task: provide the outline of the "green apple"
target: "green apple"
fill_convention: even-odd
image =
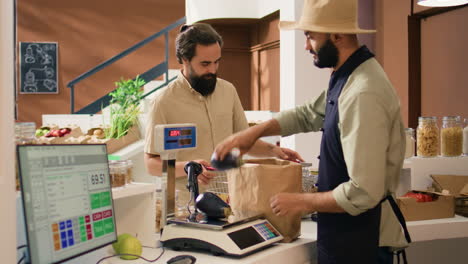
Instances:
[[[112,246],[115,252],[118,254],[120,253],[120,243],[125,239],[128,237],[132,237],[133,236],[127,233],[123,233],[125,234],[122,234],[117,237],[117,241],[112,244]]]
[[[140,241],[136,238],[132,236],[130,236],[125,238],[120,242],[119,249],[119,254],[129,254],[136,255],[140,256],[142,253],[142,246]],[[133,260],[139,258],[135,256],[123,255],[119,258],[126,260]]]
[[[44,135],[45,134],[43,130],[41,129],[37,129],[35,132],[35,136],[38,137],[40,137]]]

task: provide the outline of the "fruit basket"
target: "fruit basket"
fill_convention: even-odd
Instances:
[[[42,126],[36,130],[36,144],[62,144],[67,143],[66,141],[71,138],[79,136],[83,134],[80,127],[76,126],[59,127],[57,126]]]

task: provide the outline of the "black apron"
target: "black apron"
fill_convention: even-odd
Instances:
[[[376,207],[356,216],[352,216],[346,213],[318,213],[318,229],[317,250],[319,264],[334,263],[357,263],[364,264],[369,263],[376,264],[378,257],[381,208],[380,202]],[[364,45],[354,53],[337,71],[332,74],[327,95],[327,102],[324,122],[322,130],[323,134],[321,143],[319,167],[318,192],[324,192],[333,190],[340,184],[350,180],[343,153],[338,126],[339,118],[338,101],[343,87],[346,83],[350,74],[362,63],[374,56]]]

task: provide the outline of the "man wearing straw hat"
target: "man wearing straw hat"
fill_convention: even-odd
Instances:
[[[318,263],[392,263],[393,256],[392,250],[404,248],[411,241],[403,218],[392,197],[398,184],[400,171],[404,158],[405,144],[404,127],[401,120],[399,100],[393,87],[382,68],[367,47],[359,45],[356,34],[372,33],[376,31],[360,29],[357,25],[357,0],[305,0],[301,19],[296,22],[280,22],[280,28],[286,30],[296,29],[304,31],[306,39],[305,48],[312,54],[315,65],[320,68],[333,68],[328,88],[321,95],[305,104],[280,113],[272,119],[231,136],[216,147],[215,152],[218,159],[222,160],[230,150],[237,147],[243,153],[247,152],[257,139],[263,136],[278,135],[286,136],[301,132],[322,131],[318,186],[319,192],[303,194],[295,193],[281,193],[271,198],[271,206],[274,213],[281,215],[318,211],[318,228],[317,247]]]

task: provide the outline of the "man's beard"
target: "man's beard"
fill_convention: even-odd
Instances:
[[[316,54],[316,58],[314,61],[315,66],[319,68],[333,68],[337,65],[338,61],[338,50],[335,45],[331,42],[330,37],[325,43],[318,51],[317,53],[316,53],[311,50],[310,53],[315,54]]]
[[[202,75],[201,76],[195,75],[193,70],[192,69],[189,75],[189,81],[193,89],[197,91],[199,93],[204,96],[207,96],[213,93],[216,87],[217,77],[217,75],[215,74],[210,73]]]

